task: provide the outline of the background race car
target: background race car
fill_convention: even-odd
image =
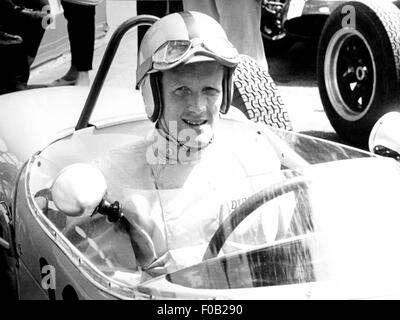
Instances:
[[[378,119],[387,112],[400,109],[399,95],[400,65],[400,1],[382,1],[370,0],[350,1],[330,0],[281,0],[279,1],[263,1],[263,15],[261,29],[264,38],[266,50],[278,54],[290,47],[295,39],[314,38],[319,40],[317,59],[317,72],[319,92],[324,109],[329,120],[336,132],[348,141],[365,145],[372,128]]]

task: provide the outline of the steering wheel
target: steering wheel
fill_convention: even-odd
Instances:
[[[222,223],[212,237],[206,250],[203,257],[203,261],[216,257],[229,236],[242,221],[262,205],[269,201],[273,200],[277,197],[293,191],[297,193],[307,189],[307,187],[309,180],[303,176],[299,176],[272,185],[258,192],[250,197],[231,213]]]

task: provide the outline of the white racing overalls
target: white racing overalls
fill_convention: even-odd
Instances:
[[[140,247],[133,252],[128,235],[109,223],[89,241],[96,242],[95,247],[100,248],[109,268],[117,263],[129,269],[138,265],[151,276],[172,271],[201,262],[202,258],[211,238],[223,220],[251,195],[281,179],[281,164],[266,135],[262,133],[250,122],[243,122],[221,119],[213,141],[208,147],[194,154],[178,157],[174,156],[178,151],[167,144],[164,138],[155,129],[144,142],[121,146],[110,152],[95,162],[105,176],[108,185],[107,198],[111,201],[118,200],[122,205],[124,216],[134,226],[130,239]],[[223,252],[272,241],[283,236],[290,220],[292,209],[282,209],[282,202],[271,201],[245,219],[228,239],[224,247]],[[86,231],[86,237],[90,238]]]

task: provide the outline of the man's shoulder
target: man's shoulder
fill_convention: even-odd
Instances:
[[[141,141],[137,141],[133,143],[124,144],[114,148],[109,151],[104,155],[98,158],[93,162],[103,173],[108,181],[114,181],[125,182],[131,184],[134,182],[140,184],[140,180],[145,184],[144,180],[148,174],[149,168],[148,162],[146,159],[146,153],[149,147],[149,142],[145,140]]]
[[[136,141],[132,143],[128,143],[117,146],[111,149],[105,154],[96,159],[96,162],[101,162],[105,161],[123,165],[125,162],[130,163],[134,161],[138,164],[145,160],[144,156],[145,156],[146,151],[149,146],[149,142],[145,140],[139,140],[141,141]]]

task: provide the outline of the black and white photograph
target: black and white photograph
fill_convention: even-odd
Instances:
[[[3,301],[30,300],[149,300],[158,303],[148,306],[151,317],[192,318],[248,318],[252,308],[245,301],[308,300],[400,300],[400,0],[0,0],[0,296]]]

